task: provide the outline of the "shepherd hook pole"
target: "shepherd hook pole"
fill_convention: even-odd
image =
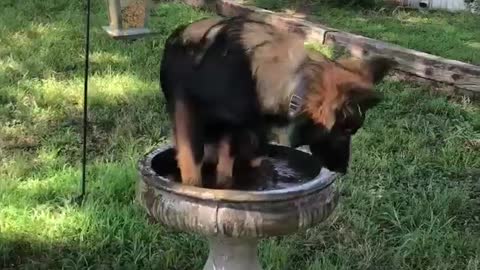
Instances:
[[[86,30],[85,53],[85,59],[84,82],[84,95],[83,118],[83,145],[82,168],[81,189],[81,193],[78,199],[79,202],[83,203],[86,193],[86,177],[87,147],[87,139],[88,117],[88,87],[89,65],[89,61],[90,39],[90,20],[91,0],[87,0],[86,17]]]

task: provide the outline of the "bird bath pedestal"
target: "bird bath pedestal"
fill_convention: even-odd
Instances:
[[[241,189],[224,190],[189,186],[183,185],[169,177],[178,173],[174,149],[170,147],[160,148],[152,152],[139,162],[140,177],[137,188],[137,199],[154,220],[176,230],[199,234],[208,238],[210,251],[203,270],[258,270],[262,269],[257,256],[257,246],[259,239],[271,236],[288,235],[313,226],[323,221],[333,212],[338,200],[338,195],[334,187],[335,173],[322,169],[317,160],[307,153],[284,146],[271,145],[269,156],[272,160],[299,173],[297,179],[292,179],[292,174],[282,178],[273,185],[262,185],[265,190],[260,190],[255,180],[251,186]],[[279,174],[285,171],[280,170]]]

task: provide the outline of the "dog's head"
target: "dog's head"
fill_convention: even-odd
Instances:
[[[381,81],[384,77],[395,64],[393,60],[382,57],[375,57],[368,60],[344,59],[334,63],[326,63],[317,68],[313,67],[309,74],[311,80],[309,93],[306,98],[304,106],[304,114],[297,119],[290,137],[292,146],[309,145],[312,154],[319,158],[329,170],[346,173],[349,164],[351,136],[355,134],[363,125],[367,111],[378,104],[382,99],[380,93],[374,91],[374,85]]]

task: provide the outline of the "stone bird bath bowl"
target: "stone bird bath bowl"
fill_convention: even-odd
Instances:
[[[203,270],[260,270],[261,268],[257,255],[257,243],[261,238],[291,234],[311,227],[323,221],[333,212],[338,200],[338,195],[334,187],[335,173],[322,168],[317,160],[308,153],[284,146],[271,144],[269,155],[276,180],[259,181],[248,179],[256,176],[233,172],[237,182],[245,182],[245,186],[227,190],[204,188],[183,185],[172,177],[179,174],[175,159],[175,150],[168,146],[153,151],[138,163],[141,175],[138,181],[137,192],[137,199],[154,220],[174,229],[202,235],[209,239],[209,255]]]

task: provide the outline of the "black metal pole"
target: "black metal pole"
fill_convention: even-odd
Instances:
[[[84,82],[84,90],[83,125],[83,133],[82,164],[82,168],[81,189],[81,193],[78,199],[79,202],[83,202],[86,194],[86,184],[87,172],[86,168],[87,156],[87,141],[88,119],[88,87],[89,65],[89,61],[90,39],[90,20],[91,0],[87,0],[86,17],[86,29],[85,52],[85,59]]]

